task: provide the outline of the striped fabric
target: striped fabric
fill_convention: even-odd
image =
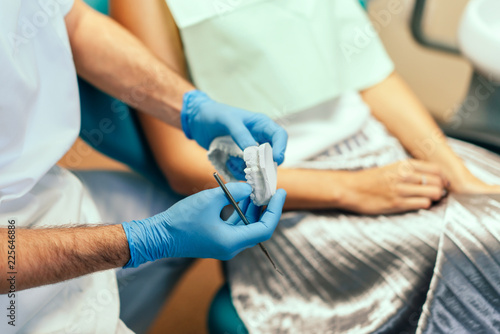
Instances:
[[[247,250],[228,263],[228,278],[235,307],[250,333],[415,333],[489,333],[500,332],[500,324],[497,320],[500,300],[500,276],[498,256],[500,229],[486,222],[498,220],[500,202],[479,196],[472,207],[452,198],[446,199],[429,210],[386,216],[363,216],[335,211],[315,212],[299,211],[285,213],[279,226],[272,239],[265,243],[285,277],[278,276],[257,248]],[[371,118],[358,134],[324,152],[313,160],[304,162],[302,167],[324,169],[359,169],[385,165],[406,158],[406,153],[396,139],[389,135],[383,126]],[[478,177],[492,183],[500,183],[500,158],[480,148],[451,139],[450,144]],[[462,262],[472,263],[472,269],[468,269]],[[456,270],[466,271],[461,277]],[[472,229],[475,233],[473,238],[468,232]],[[456,303],[457,298],[466,299]],[[453,266],[446,268],[451,261]]]
[[[460,196],[450,199],[445,219],[445,225],[439,245],[437,260],[431,285],[419,324],[418,332],[427,334],[436,333],[500,333],[500,259],[500,196],[478,196],[474,197]]]

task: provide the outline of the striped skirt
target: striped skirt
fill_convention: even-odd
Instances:
[[[500,196],[451,196],[428,210],[395,215],[363,216],[337,211],[312,212],[298,211],[284,213],[279,226],[271,239],[265,243],[284,276],[277,275],[258,247],[244,251],[227,264],[228,279],[233,302],[239,315],[250,333],[437,333],[500,333]],[[303,162],[299,168],[356,170],[386,165],[407,158],[407,154],[396,139],[390,135],[380,123],[371,118],[359,133],[308,161]],[[500,157],[475,146],[450,139],[450,145],[476,176],[488,183],[500,183]]]

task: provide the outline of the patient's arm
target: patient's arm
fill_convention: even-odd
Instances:
[[[439,168],[431,164],[413,161],[396,164],[382,168],[356,172],[304,170],[279,168],[279,187],[287,190],[286,208],[291,209],[323,209],[340,208],[362,213],[373,214],[406,211],[430,207],[431,201],[441,198],[443,186]],[[140,115],[142,124],[147,129],[146,133],[156,159],[174,190],[183,194],[191,194],[206,188],[218,186],[212,176],[213,169],[206,156],[206,152],[194,143],[186,139],[181,132],[146,115]],[[164,0],[137,1],[133,0],[111,0],[111,15],[141,40],[161,59],[176,71],[185,75],[185,66],[179,34]],[[420,185],[421,175],[427,175],[428,185],[424,186]]]
[[[429,113],[400,76],[395,72],[386,79],[380,83],[362,92],[363,99],[371,108],[372,112],[403,145],[415,158],[435,163],[441,167],[445,176],[450,182],[450,189],[455,192],[466,193],[500,193],[500,187],[486,185],[472,175],[463,162],[451,149],[447,143],[446,138]]]

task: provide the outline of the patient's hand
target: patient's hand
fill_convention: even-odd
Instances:
[[[343,179],[345,191],[342,201],[342,208],[358,213],[371,215],[397,213],[430,208],[433,201],[438,201],[445,195],[448,182],[443,176],[439,165],[419,160],[406,160],[383,167],[347,173]]]
[[[468,172],[456,180],[451,181],[450,187],[450,191],[461,194],[500,194],[500,185],[490,185],[485,183],[477,178],[476,178],[472,173]]]

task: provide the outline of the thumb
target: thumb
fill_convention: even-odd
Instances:
[[[280,188],[272,198],[267,208],[259,222],[254,223],[247,226],[241,226],[242,230],[244,227],[246,230],[244,234],[246,239],[246,242],[250,245],[265,241],[269,239],[276,228],[278,224],[281,217],[283,205],[284,205],[286,197],[286,191]]]

